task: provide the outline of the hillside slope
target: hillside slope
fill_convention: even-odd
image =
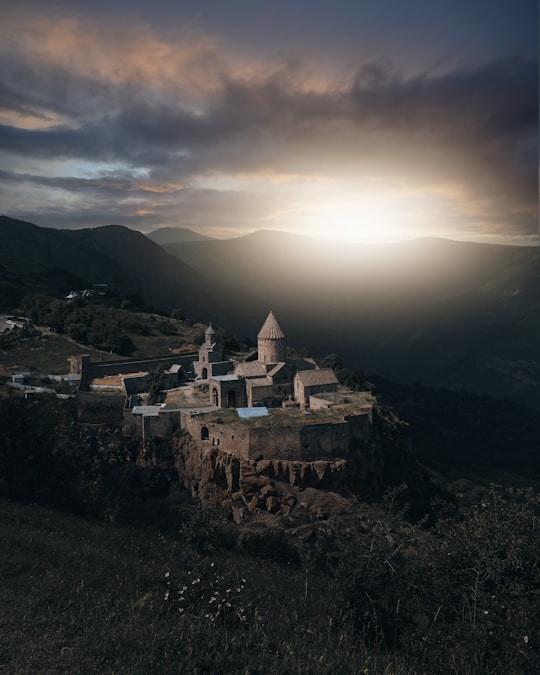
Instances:
[[[0,267],[5,277],[26,279],[46,278],[54,270],[61,270],[64,276],[76,275],[90,283],[108,284],[114,292],[128,295],[139,293],[147,303],[161,309],[181,308],[194,318],[206,321],[213,317],[216,322],[226,322],[229,314],[224,310],[229,292],[226,287],[204,277],[183,262],[165,252],[163,248],[140,233],[124,227],[112,225],[98,228],[77,230],[57,230],[50,228],[42,228],[30,223],[0,216]]]

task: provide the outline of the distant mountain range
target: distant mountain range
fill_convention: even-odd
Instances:
[[[430,239],[388,245],[362,246],[329,243],[281,232],[259,232],[235,239],[188,241],[160,246],[140,233],[118,226],[72,231],[45,228],[0,216],[0,283],[4,289],[39,278],[59,283],[75,276],[92,283],[107,283],[120,293],[140,293],[147,303],[162,309],[182,308],[195,319],[213,322],[240,336],[254,339],[269,309],[273,309],[292,346],[307,348],[315,357],[337,352],[348,366],[400,381],[490,394],[540,408],[540,247],[511,247]]]
[[[211,238],[198,233],[188,228],[176,227],[164,227],[155,230],[146,235],[151,240],[160,245],[172,244],[199,241],[209,241]]]
[[[183,262],[168,254],[163,248],[140,233],[125,227],[113,225],[91,229],[65,230],[39,227],[33,224],[0,215],[0,280],[4,292],[13,292],[14,285],[19,289],[26,285],[29,290],[42,289],[63,292],[70,287],[92,283],[107,284],[113,292],[125,295],[140,294],[146,303],[159,309],[182,308],[195,319],[225,324],[230,315],[235,318],[234,310],[227,308],[228,291],[225,284],[217,284],[198,273]]]

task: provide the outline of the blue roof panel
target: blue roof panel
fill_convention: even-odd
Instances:
[[[243,419],[268,416],[269,414],[268,409],[262,405],[261,407],[257,407],[237,408],[237,412],[239,417]]]

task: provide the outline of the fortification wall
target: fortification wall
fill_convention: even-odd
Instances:
[[[367,440],[370,436],[370,427],[367,413],[338,422],[302,425],[250,427],[239,423],[235,424],[208,423],[198,416],[183,416],[182,426],[192,437],[202,450],[214,447],[247,460],[274,459],[278,458],[293,461],[312,461],[318,459],[348,457],[352,440]]]
[[[357,440],[366,440],[370,438],[372,431],[373,414],[371,405],[368,409],[356,415],[349,415],[345,418],[349,425],[350,433],[350,437],[352,441]]]
[[[165,436],[179,427],[179,415],[177,411],[163,411],[157,416],[146,416],[133,414],[131,409],[125,409],[123,413],[123,421],[122,428],[124,433],[137,437],[142,437],[144,430],[144,437],[148,439],[154,436],[161,437]]]
[[[193,362],[198,353],[194,352],[193,353],[162,356],[149,359],[132,359],[116,361],[102,362],[93,362],[88,359],[81,360],[79,356],[75,357],[82,370],[81,375],[81,387],[84,388],[91,379],[111,375],[134,373],[142,371],[149,371],[159,368],[169,368],[175,364],[180,364],[186,373],[193,374]]]
[[[296,426],[269,426],[267,427],[257,427],[249,429],[249,450],[247,459],[257,460],[266,459],[301,460],[302,456],[300,427]]]
[[[302,427],[300,436],[301,444],[301,459],[308,461],[320,458],[343,457],[347,457],[349,453],[350,439],[350,430],[348,422],[343,421],[338,423],[309,425]]]
[[[246,459],[249,458],[250,437],[248,428],[238,424],[232,424],[208,423],[199,417],[195,416],[181,415],[181,427],[187,431],[201,450],[206,450],[212,447],[218,448],[222,451],[230,453]]]
[[[106,424],[112,427],[121,427],[122,423],[125,400],[125,396],[107,396],[78,391],[76,396],[77,408],[77,414],[79,422],[86,424]]]

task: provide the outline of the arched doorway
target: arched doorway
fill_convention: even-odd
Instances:
[[[207,427],[203,426],[201,429],[201,440],[208,440],[209,438],[209,431]]]
[[[204,379],[208,379],[208,372],[207,368],[203,368],[201,372],[201,378]]]
[[[218,400],[218,392],[216,388],[213,388],[212,391],[212,402],[214,406],[218,406],[219,405]]]

